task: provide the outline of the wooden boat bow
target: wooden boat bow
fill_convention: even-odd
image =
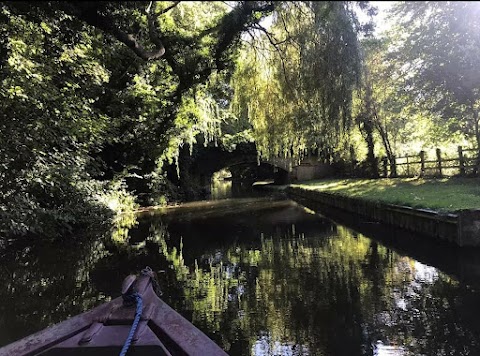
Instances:
[[[153,289],[157,287],[154,272],[147,267],[139,276],[131,275],[126,277],[122,285],[122,296],[102,305],[17,341],[0,349],[0,356],[40,355],[44,356],[111,355],[118,355],[128,336],[136,314],[136,307],[129,296],[137,294],[141,297],[143,306],[138,324],[132,338],[132,342],[127,355],[196,355],[200,356],[207,355],[227,355],[222,349],[203,333],[159,298]]]

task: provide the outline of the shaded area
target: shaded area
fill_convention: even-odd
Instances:
[[[247,142],[243,142],[237,144],[233,150],[228,149],[222,145],[218,145],[211,143],[206,145],[196,144],[191,147],[184,146],[180,151],[178,167],[175,165],[170,165],[167,170],[167,177],[171,183],[177,199],[185,201],[191,201],[209,198],[211,191],[211,184],[214,173],[227,168],[231,171],[232,177],[232,186],[234,182],[240,190],[258,180],[270,178],[279,183],[287,181],[289,173],[285,170],[281,168],[273,166],[270,162],[260,162],[255,144]],[[245,186],[240,189],[240,185]]]
[[[0,291],[0,345],[4,345],[52,324],[59,322],[70,316],[83,312],[106,301],[110,300],[110,294],[98,289],[90,280],[90,274],[98,260],[102,259],[108,253],[102,241],[83,240],[82,244],[38,242],[33,244],[25,245],[15,244],[2,254],[2,264],[0,268],[0,278],[3,282]]]

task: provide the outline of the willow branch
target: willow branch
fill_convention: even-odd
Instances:
[[[262,26],[259,24],[257,23],[253,25],[253,28],[257,29],[263,32],[267,37],[270,43],[275,47],[288,41],[288,37],[281,41],[279,41],[266,29]]]

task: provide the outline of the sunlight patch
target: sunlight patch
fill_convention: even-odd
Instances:
[[[386,345],[382,343],[379,339],[374,347],[374,351],[373,355],[376,356],[401,356],[406,355],[405,350],[403,347],[400,346]]]

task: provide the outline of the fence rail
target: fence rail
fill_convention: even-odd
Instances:
[[[466,149],[459,145],[457,156],[453,157],[449,157],[443,156],[440,148],[436,148],[436,159],[426,159],[425,151],[421,151],[415,155],[407,155],[396,157],[394,156],[390,163],[387,157],[382,157],[381,161],[380,171],[383,177],[411,177],[418,176],[422,177],[426,176],[433,177],[456,176],[476,176],[480,171],[480,161],[477,149],[471,148]]]

